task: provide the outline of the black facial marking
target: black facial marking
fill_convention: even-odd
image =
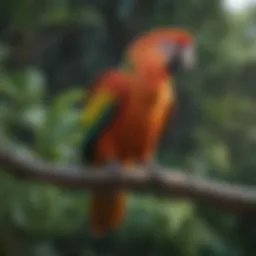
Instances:
[[[167,69],[169,73],[175,73],[181,70],[182,66],[182,63],[181,56],[178,52],[176,55],[175,53],[175,56],[168,61],[167,65]]]
[[[170,58],[167,64],[167,71],[170,73],[175,73],[181,70],[182,68],[182,56],[181,58],[182,47],[179,45],[177,44],[173,47],[175,47],[174,54],[173,53],[171,57],[170,55]]]

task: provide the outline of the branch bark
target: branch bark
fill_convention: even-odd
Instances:
[[[255,187],[251,187],[232,185],[211,180],[208,181],[180,171],[168,170],[160,167],[156,175],[139,168],[131,169],[117,173],[110,173],[103,170],[84,166],[66,166],[53,164],[37,159],[27,159],[23,158],[16,153],[5,150],[0,150],[0,162],[1,170],[10,173],[19,178],[46,182],[61,186],[77,189],[94,189],[99,187],[107,189],[120,188],[127,190],[149,191],[166,196],[185,198],[195,201],[200,201],[222,209],[234,212],[241,213],[245,212],[256,213],[256,191]]]

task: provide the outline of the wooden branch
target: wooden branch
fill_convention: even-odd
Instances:
[[[5,150],[0,150],[0,162],[1,170],[12,174],[20,178],[42,181],[61,186],[77,189],[86,188],[91,189],[101,187],[108,189],[119,188],[127,190],[149,191],[159,193],[165,196],[185,198],[195,201],[199,201],[231,211],[239,213],[244,212],[256,213],[256,191],[255,187],[237,186],[210,180],[209,181],[180,172],[159,168],[157,174],[150,174],[150,172],[140,169],[125,171],[118,173],[109,173],[102,170],[89,167],[77,166],[67,166],[57,165],[34,159],[26,159],[21,157],[16,153]]]

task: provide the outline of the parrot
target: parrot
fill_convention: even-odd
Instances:
[[[187,70],[193,68],[195,64],[194,44],[192,35],[187,30],[180,28],[167,27],[163,28],[155,28],[138,36],[130,42],[124,55],[124,64],[120,67],[109,68],[102,73],[89,88],[90,93],[81,112],[81,122],[86,132],[82,144],[81,153],[82,161],[90,166],[103,167],[108,171],[120,171],[124,167],[138,164],[153,165],[156,148],[168,115],[172,113],[175,102],[175,92],[173,82],[175,73],[180,70]],[[103,187],[92,190],[89,208],[89,218],[91,233],[96,237],[103,237],[121,225],[125,218],[127,199],[127,193],[119,189],[107,190]]]

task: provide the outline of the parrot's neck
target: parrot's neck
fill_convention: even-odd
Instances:
[[[173,82],[173,74],[171,74],[164,69],[160,68],[155,68],[153,65],[152,69],[152,72],[150,72],[146,69],[139,70],[141,71],[145,70],[144,71],[150,75],[146,76],[148,77],[150,81],[152,79],[153,81],[155,76],[157,79],[158,80],[161,76],[165,82],[167,80],[171,85]],[[124,61],[119,64],[119,68],[124,71],[127,72],[131,72],[135,71],[133,67],[131,62],[127,56],[125,56]],[[141,73],[140,71],[139,73]],[[153,84],[155,84],[154,82]]]

